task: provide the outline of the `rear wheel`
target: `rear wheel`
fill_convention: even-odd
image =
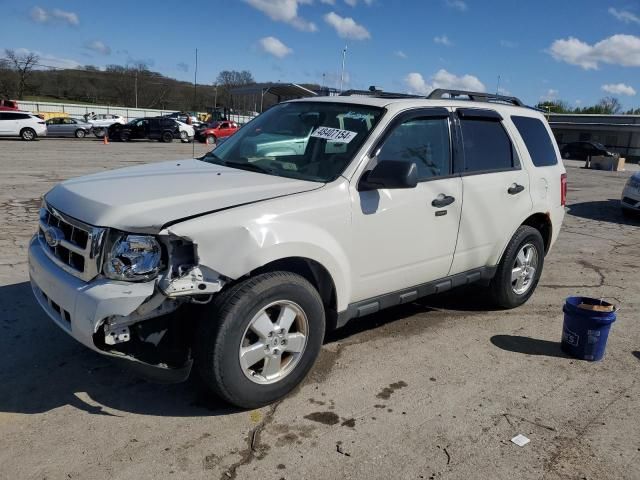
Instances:
[[[106,129],[104,128],[94,128],[93,131],[94,135],[98,138],[102,138],[104,137],[106,133]]]
[[[161,141],[167,143],[169,143],[173,141],[173,134],[170,132],[164,132],[161,137]]]
[[[35,130],[31,129],[33,128],[23,128],[20,132],[20,136],[22,140],[29,141],[34,140],[37,136]]]
[[[317,358],[323,341],[325,326],[324,308],[318,293],[310,283],[301,276],[287,272],[274,272],[256,276],[232,287],[215,298],[211,306],[202,312],[196,337],[195,348],[196,367],[205,384],[212,392],[233,405],[244,408],[257,408],[273,402],[285,396],[303,380]]]
[[[216,143],[217,140],[215,135],[207,135],[205,140],[207,145],[208,144],[211,145]]]
[[[75,137],[78,138],[84,138],[86,134],[86,131],[82,129],[77,129],[75,132]]]
[[[185,131],[180,131],[180,138],[183,143],[188,143],[189,141],[189,137],[187,132]]]
[[[542,272],[544,261],[544,243],[540,232],[532,227],[524,225],[518,228],[506,249],[490,286],[492,297],[495,303],[502,308],[515,308],[525,303],[534,292]]]

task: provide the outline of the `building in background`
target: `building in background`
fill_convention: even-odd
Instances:
[[[608,150],[619,154],[629,162],[640,162],[640,115],[603,115],[581,114],[551,114],[547,117],[559,147],[562,148],[565,144],[580,141],[589,141],[602,143]]]

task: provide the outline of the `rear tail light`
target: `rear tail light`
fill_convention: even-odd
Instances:
[[[567,175],[568,174],[565,173],[561,174],[561,176],[560,187],[561,185],[561,205],[564,206],[566,205],[567,187]]]

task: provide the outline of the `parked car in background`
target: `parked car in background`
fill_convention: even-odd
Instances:
[[[93,132],[96,137],[101,138],[103,137],[107,129],[113,124],[118,123],[123,125],[127,122],[124,117],[118,115],[108,114],[95,114],[97,115],[90,116],[87,121],[89,123],[93,126]]]
[[[194,140],[195,136],[195,128],[191,125],[189,125],[180,121],[176,120],[179,126],[180,132],[180,138],[183,143],[188,143]]]
[[[164,115],[164,118],[171,118],[190,125],[194,126],[194,128],[198,128],[204,125],[204,122],[200,121],[196,115],[192,112],[175,112],[170,114]]]
[[[139,139],[145,139],[158,140],[164,142],[170,142],[174,139],[180,139],[181,137],[179,124],[176,120],[163,117],[147,117],[135,119],[124,125],[117,123],[112,124],[108,129],[108,135],[109,139],[124,141]]]
[[[237,123],[230,121],[218,121],[210,124],[207,128],[199,129],[197,132],[197,139],[202,142],[206,142],[208,144],[214,144],[220,139],[228,137],[234,134],[239,128]]]
[[[0,111],[18,111],[19,107],[16,101],[12,100],[0,100]]]
[[[52,118],[46,121],[48,135],[54,137],[71,137],[82,138],[91,133],[93,126],[89,123],[67,117],[58,117],[56,118]]]
[[[0,136],[5,137],[16,137],[18,136],[24,140],[34,140],[38,137],[47,135],[47,127],[45,121],[41,118],[29,112],[15,111],[0,111]]]
[[[585,141],[583,142],[574,142],[564,145],[561,150],[561,154],[563,158],[567,159],[586,160],[590,157],[601,156],[615,157],[617,154],[607,150],[605,146],[597,142],[589,142]]]
[[[636,172],[633,176],[630,177],[626,184],[621,196],[621,203],[623,214],[640,214],[640,172]]]

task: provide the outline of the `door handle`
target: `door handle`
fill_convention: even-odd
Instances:
[[[513,183],[507,190],[510,195],[515,195],[525,190],[525,187],[516,183]]]
[[[453,196],[449,196],[444,194],[440,194],[431,202],[432,206],[438,208],[442,208],[447,206],[451,204],[456,200]]]

